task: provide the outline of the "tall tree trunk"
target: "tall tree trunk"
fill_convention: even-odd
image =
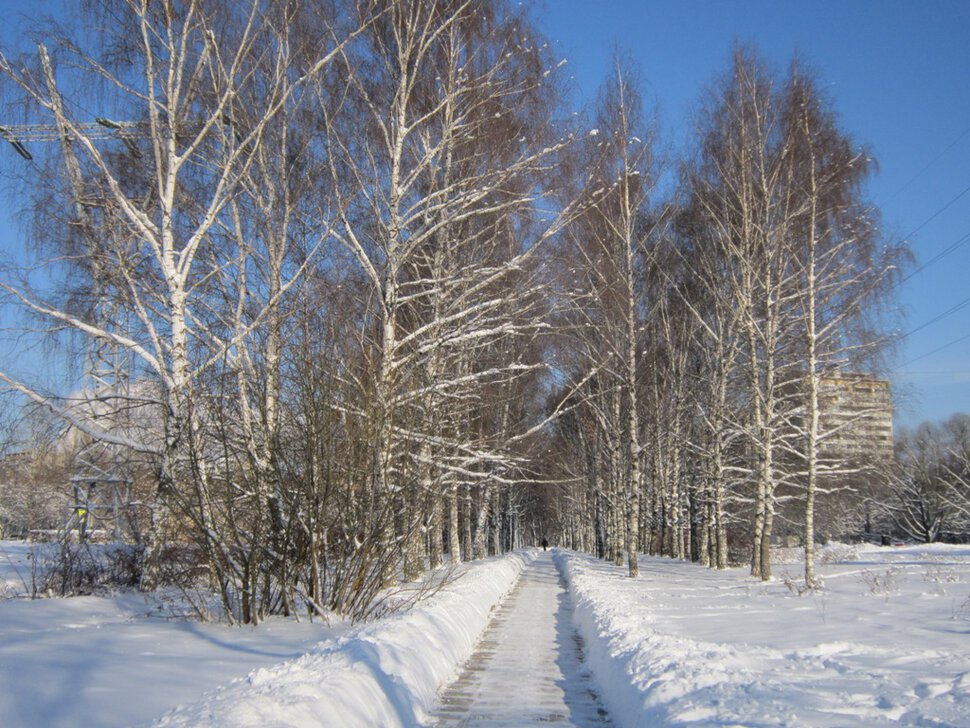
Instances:
[[[474,557],[472,533],[473,527],[472,515],[473,511],[472,504],[473,506],[472,487],[469,483],[463,486],[462,521],[462,550],[463,558],[467,561],[471,561]]]
[[[443,566],[443,543],[442,532],[443,528],[442,517],[442,497],[429,489],[428,499],[430,503],[429,508],[429,536],[428,541],[429,565],[432,570]]]
[[[448,496],[448,520],[449,542],[449,549],[451,556],[452,564],[456,565],[462,563],[461,548],[458,494],[458,485],[453,485],[450,489]]]

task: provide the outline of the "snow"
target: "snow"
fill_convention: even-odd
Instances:
[[[556,560],[567,576],[576,607],[574,619],[587,644],[589,665],[605,704],[617,725],[626,727],[655,725],[868,726],[897,725],[970,726],[970,585],[970,548],[934,545],[930,547],[831,549],[822,554],[823,561],[842,559],[818,566],[825,583],[822,592],[797,594],[800,563],[776,567],[777,579],[766,584],[752,579],[744,568],[718,571],[666,559],[641,557],[639,579],[629,579],[622,568],[569,552],[557,552]]]
[[[6,728],[86,728],[157,725],[174,726],[295,726],[332,725],[333,715],[341,715],[341,726],[413,725],[434,700],[439,685],[451,679],[484,628],[493,605],[510,590],[523,566],[534,557],[530,551],[461,566],[444,588],[414,608],[352,629],[344,625],[329,628],[315,621],[270,620],[253,629],[172,619],[173,605],[137,594],[32,600],[23,597],[30,584],[30,544],[0,540],[0,724]]]
[[[582,647],[572,623],[572,604],[549,553],[543,553],[526,568],[512,593],[502,602],[481,638],[472,657],[465,665],[460,676],[443,691],[433,715],[435,728],[456,728],[468,725],[513,728],[525,725],[604,727],[611,723],[592,689],[590,677],[582,664]]]
[[[441,685],[449,681],[469,656],[487,623],[493,607],[512,587],[523,568],[536,556],[533,550],[465,565],[459,578],[412,609],[361,626],[335,642],[322,645],[297,660],[255,671],[246,680],[237,680],[192,705],[180,708],[156,724],[168,728],[299,726],[332,726],[336,715],[342,728],[412,726],[424,724]]]
[[[318,622],[270,620],[255,629],[206,624],[171,618],[174,605],[135,594],[63,599],[37,599],[15,598],[30,586],[29,544],[0,541],[0,725],[9,728],[101,728],[146,725],[180,703],[197,700],[203,693],[258,668],[295,658],[336,631]]]
[[[749,577],[746,569],[714,570],[674,560],[641,557],[641,577],[629,580],[622,568],[558,549],[553,556],[566,581],[560,583],[546,554],[528,551],[461,566],[463,575],[415,606],[357,627],[273,619],[254,629],[172,619],[172,605],[136,594],[37,600],[16,597],[30,583],[29,546],[0,541],[0,725],[16,727],[203,726],[419,726],[442,720],[474,718],[469,704],[502,705],[507,711],[485,725],[523,724],[529,695],[542,703],[538,724],[588,724],[602,719],[598,709],[579,707],[593,687],[615,726],[691,725],[800,726],[970,725],[970,548],[938,545],[895,547],[826,547],[817,566],[825,588],[799,594],[800,563],[776,565],[776,580],[764,583]]]

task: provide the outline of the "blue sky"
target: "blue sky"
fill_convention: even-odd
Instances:
[[[784,0],[693,0],[658,2],[631,0],[548,0],[539,15],[541,25],[574,75],[579,103],[590,98],[606,74],[615,48],[639,63],[647,105],[659,109],[663,141],[676,147],[688,141],[691,108],[696,106],[704,89],[727,68],[734,41],[754,44],[767,61],[783,71],[796,52],[815,69],[838,110],[845,130],[873,151],[880,169],[868,188],[871,200],[882,209],[886,234],[909,240],[920,266],[955,244],[957,249],[912,275],[903,285],[899,299],[905,314],[901,332],[914,332],[902,339],[890,376],[894,386],[897,425],[907,426],[970,410],[970,1],[822,0],[791,2]],[[955,308],[933,324],[923,325]]]
[[[870,198],[882,208],[887,235],[908,238],[920,266],[956,244],[956,249],[908,278],[899,297],[906,316],[900,327],[903,332],[918,330],[903,338],[892,371],[898,423],[909,426],[925,419],[940,420],[957,411],[970,411],[970,63],[970,0],[925,1],[877,0],[816,0],[795,3],[784,0],[693,0],[653,2],[642,0],[547,0],[536,10],[542,27],[576,79],[577,106],[590,99],[607,72],[615,48],[627,53],[640,65],[647,105],[659,111],[663,142],[676,149],[688,141],[690,111],[706,88],[727,66],[734,41],[753,43],[768,61],[783,70],[796,50],[818,73],[841,116],[844,129],[872,149],[881,169],[870,185]],[[55,11],[60,0],[39,0],[29,6],[17,0],[0,0],[3,23],[0,40],[8,46],[18,13]],[[4,200],[0,200],[0,250],[13,252],[22,246]],[[11,148],[0,149],[4,166],[17,159]],[[9,365],[10,349],[0,357],[0,364]]]

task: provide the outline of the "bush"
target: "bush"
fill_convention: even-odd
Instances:
[[[832,564],[852,562],[858,559],[859,550],[857,546],[846,544],[833,542],[824,546],[819,553],[819,562],[823,564]]]
[[[100,545],[85,543],[62,542],[57,544],[46,544],[35,547],[31,552],[32,574],[32,597],[65,597],[98,594],[135,587],[140,579],[142,563],[142,551],[140,547],[125,545]]]

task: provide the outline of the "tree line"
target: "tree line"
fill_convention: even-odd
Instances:
[[[31,335],[53,337],[74,351],[84,383],[69,394],[1,372],[6,388],[70,428],[52,436],[69,444],[74,471],[128,488],[129,501],[109,514],[141,548],[139,580],[145,590],[165,583],[175,544],[188,545],[231,618],[244,622],[302,609],[367,616],[390,583],[418,581],[427,570],[551,538],[637,567],[638,553],[660,553],[724,568],[745,547],[754,573],[768,579],[776,516],[801,522],[808,584],[813,584],[816,503],[871,466],[829,454],[823,388],[833,373],[874,371],[887,344],[882,317],[906,250],[887,242],[863,190],[873,159],[845,133],[812,74],[797,61],[782,75],[744,47],[701,102],[690,153],[658,163],[656,131],[642,103],[633,65],[619,57],[590,109],[572,116],[564,106],[566,74],[527,10],[501,0],[127,1],[111,5],[80,3],[76,35],[47,27],[23,56],[0,55],[9,113],[52,133],[50,142],[21,145],[7,171],[23,176],[33,258],[3,275],[4,298],[24,312]]]
[[[932,542],[945,539],[965,541],[970,529],[970,415],[957,413],[941,423],[925,422],[898,435],[896,446],[898,467],[889,480],[889,498],[873,516],[885,524],[887,533],[920,542]]]
[[[643,191],[651,170],[639,168],[629,149],[647,132],[628,126],[639,104],[620,67],[601,95],[600,110],[609,135],[592,152],[606,172],[589,184],[597,198],[571,232],[576,236],[569,254],[581,262],[597,261],[576,284],[578,346],[571,347],[577,372],[597,371],[584,385],[582,401],[557,430],[573,485],[568,539],[618,561],[626,551],[631,575],[637,575],[635,553],[640,543],[649,551],[723,567],[739,557],[729,554],[732,540],[749,548],[752,574],[771,578],[771,542],[779,507],[789,529],[797,521],[805,551],[805,581],[813,585],[816,497],[876,476],[876,463],[848,455],[831,446],[848,427],[877,412],[864,410],[837,425],[825,418],[825,385],[844,375],[875,371],[891,340],[885,333],[887,306],[907,250],[889,243],[880,231],[878,213],[864,198],[864,185],[874,162],[839,126],[837,116],[812,75],[796,59],[784,74],[773,72],[750,49],[736,48],[730,69],[710,90],[697,114],[694,151],[677,165],[677,187],[672,200],[651,206]]]

